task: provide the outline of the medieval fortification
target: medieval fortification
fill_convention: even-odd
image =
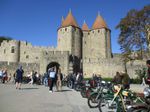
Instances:
[[[104,20],[100,15],[97,16],[95,21],[93,24],[92,28],[89,29],[87,23],[86,25],[85,21],[81,29],[70,11],[65,19],[62,19],[62,21],[61,25],[58,29],[57,47],[56,48],[50,47],[46,47],[32,46],[32,44],[24,41],[18,41],[14,40],[8,41],[3,41],[0,46],[0,68],[7,68],[8,72],[12,73],[15,72],[16,68],[21,64],[26,72],[29,71],[34,70],[42,74],[46,72],[47,68],[52,65],[59,65],[62,71],[62,73],[66,74],[66,75],[73,72],[83,72],[86,78],[90,76],[94,73],[99,74],[103,77],[112,77],[115,75],[116,71],[122,71],[124,70],[124,66],[121,60],[120,55],[112,53],[111,44],[111,31]],[[145,66],[145,62],[137,61],[136,61],[131,64],[129,62],[127,66],[130,77],[135,77],[135,69],[142,68],[140,67]]]

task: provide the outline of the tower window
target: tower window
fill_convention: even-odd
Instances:
[[[86,44],[86,40],[84,43]]]
[[[67,28],[65,28],[65,31],[67,31]]]
[[[90,35],[89,31],[88,34],[89,35]]]
[[[14,46],[12,46],[11,49],[11,53],[14,53],[15,51]]]
[[[94,31],[93,32],[94,34]]]
[[[98,30],[98,34],[100,31],[101,30]]]
[[[28,56],[27,54],[26,59],[29,59],[29,55]]]
[[[39,59],[37,56],[36,59]]]

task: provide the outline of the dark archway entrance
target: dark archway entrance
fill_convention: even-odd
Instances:
[[[57,71],[60,66],[61,65],[57,62],[51,62],[47,65],[46,72],[47,72],[49,68],[51,68],[55,66],[56,66]]]

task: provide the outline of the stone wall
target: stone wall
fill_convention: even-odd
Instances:
[[[59,51],[54,51],[56,52],[52,51],[54,52],[42,52],[41,58],[42,57],[43,57],[40,61],[40,72],[42,73],[46,71],[47,65],[51,63],[52,62],[58,62],[56,63],[60,64],[60,66],[62,73],[67,74],[68,74],[69,64],[69,51],[61,51],[63,52]]]
[[[118,57],[120,56],[110,59],[84,59],[83,64],[83,73],[87,75],[84,77],[92,77],[92,73],[99,74],[103,77],[115,77],[113,76],[117,73],[115,72],[118,71],[120,72],[125,70],[125,66],[124,66],[122,61],[120,60],[122,59]],[[147,67],[146,64],[146,60],[134,60],[136,61],[131,61],[127,63],[127,73],[129,74],[130,78],[135,78],[137,77],[135,70],[142,69],[144,67],[146,68]]]
[[[136,70],[144,68],[142,67],[147,68],[146,64],[146,60],[137,60],[129,62],[127,64],[127,71],[131,79],[132,78],[136,78],[138,76],[135,74],[135,70]]]
[[[25,76],[29,73],[27,72],[31,72],[33,70],[38,72],[39,73],[40,72],[40,68],[39,64],[35,63],[20,63],[12,62],[0,61],[0,69],[5,69],[6,68],[8,72],[8,74],[9,74],[13,75],[17,69],[19,65],[22,65],[24,72],[24,76]]]
[[[5,61],[14,62],[18,62],[19,60],[19,54],[18,56],[19,52],[19,41],[14,40],[8,41],[7,42],[6,40],[2,42],[0,46],[0,54],[1,52],[0,57],[0,61]]]
[[[73,27],[71,26],[67,26],[69,27],[64,27],[59,29],[58,32],[58,43],[57,47],[59,51],[69,51],[70,55],[72,52],[72,35],[73,31],[72,33]]]
[[[83,73],[87,75],[84,77],[91,77],[93,73],[95,74],[99,74],[103,77],[114,77],[114,76],[116,73],[116,71],[122,71],[124,70],[124,66],[118,58],[118,60],[114,59],[98,59],[94,58],[96,59],[92,58],[94,59],[88,58],[90,59],[84,59],[83,64]]]
[[[89,32],[84,31],[83,34],[83,58],[109,58],[111,57],[111,51],[112,53],[111,48],[110,35],[110,31],[103,28],[101,29],[90,30]]]

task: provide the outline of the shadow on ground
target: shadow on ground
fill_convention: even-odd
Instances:
[[[29,90],[38,89],[40,88],[21,88],[21,90]]]
[[[58,92],[64,92],[73,91],[71,90],[63,90],[59,91],[55,91]]]

